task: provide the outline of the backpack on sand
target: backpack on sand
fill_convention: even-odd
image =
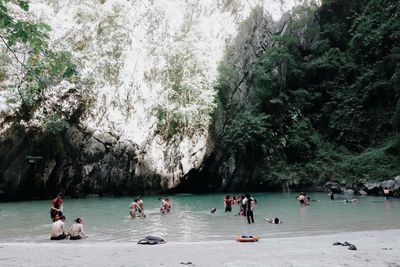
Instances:
[[[166,243],[165,240],[159,237],[150,236],[146,236],[145,238],[138,241],[137,244],[148,245],[162,244]]]

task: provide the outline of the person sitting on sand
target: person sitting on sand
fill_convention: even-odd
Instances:
[[[135,219],[136,215],[145,217],[144,211],[142,209],[138,202],[140,200],[136,197],[134,201],[131,203],[130,208],[130,214],[132,219]]]
[[[225,212],[231,212],[232,210],[233,199],[232,199],[230,195],[228,195],[224,198],[224,202]]]
[[[265,219],[268,223],[277,224],[281,224],[282,222],[279,218],[275,217],[277,218],[271,219],[265,218]]]
[[[83,221],[81,218],[77,218],[75,221],[75,222],[71,227],[67,234],[67,236],[70,236],[70,240],[78,240],[82,238],[82,237],[86,239],[89,236],[85,235],[85,234],[83,230]]]
[[[302,192],[297,198],[302,206],[305,205],[303,206],[309,205],[309,203],[306,197],[304,192]]]
[[[65,223],[64,225],[65,218],[62,214],[57,221],[53,222],[51,229],[51,240],[62,240],[66,238],[65,231],[64,232]]]
[[[53,199],[50,211],[50,214],[51,218],[53,221],[54,223],[56,220],[56,215],[60,215],[59,216],[63,215],[62,213],[63,209],[63,205],[62,194],[60,193],[58,193],[56,198]]]

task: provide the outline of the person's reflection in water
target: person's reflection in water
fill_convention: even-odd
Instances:
[[[384,201],[385,209],[388,210],[393,210],[394,208],[393,201]]]

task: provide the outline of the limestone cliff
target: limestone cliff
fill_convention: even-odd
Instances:
[[[46,101],[33,117],[25,121],[12,121],[12,115],[18,107],[18,103],[10,104],[7,100],[13,93],[0,91],[0,199],[16,199],[47,196],[59,191],[78,196],[93,193],[124,194],[138,192],[164,192],[176,187],[185,179],[202,167],[214,148],[209,132],[210,116],[215,107],[215,92],[214,87],[218,66],[225,55],[231,55],[230,62],[237,62],[237,67],[242,72],[241,79],[245,79],[248,71],[247,66],[269,42],[270,34],[285,30],[285,21],[277,23],[282,13],[301,1],[183,1],[86,0],[62,1],[38,0],[30,4],[31,19],[43,21],[51,26],[50,44],[52,48],[70,51],[77,66],[82,83],[78,89],[71,89],[67,84],[62,88],[53,88],[45,93]],[[57,104],[63,107],[63,116],[68,123],[68,128],[57,135],[43,130],[41,116],[52,112],[51,106]],[[246,92],[239,81],[232,97],[245,98]],[[227,47],[240,52],[232,54],[226,51]]]

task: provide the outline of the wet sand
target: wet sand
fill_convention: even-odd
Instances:
[[[239,243],[233,239],[226,241],[194,242],[172,242],[168,240],[166,244],[156,245],[139,245],[135,243],[119,242],[93,242],[88,240],[72,241],[51,241],[43,243],[0,243],[0,266],[154,266],[283,266],[377,266],[400,267],[400,229],[383,230],[300,237],[262,239],[255,243]],[[347,241],[355,245],[358,249],[353,251],[343,246],[332,246],[335,241],[343,242]]]

